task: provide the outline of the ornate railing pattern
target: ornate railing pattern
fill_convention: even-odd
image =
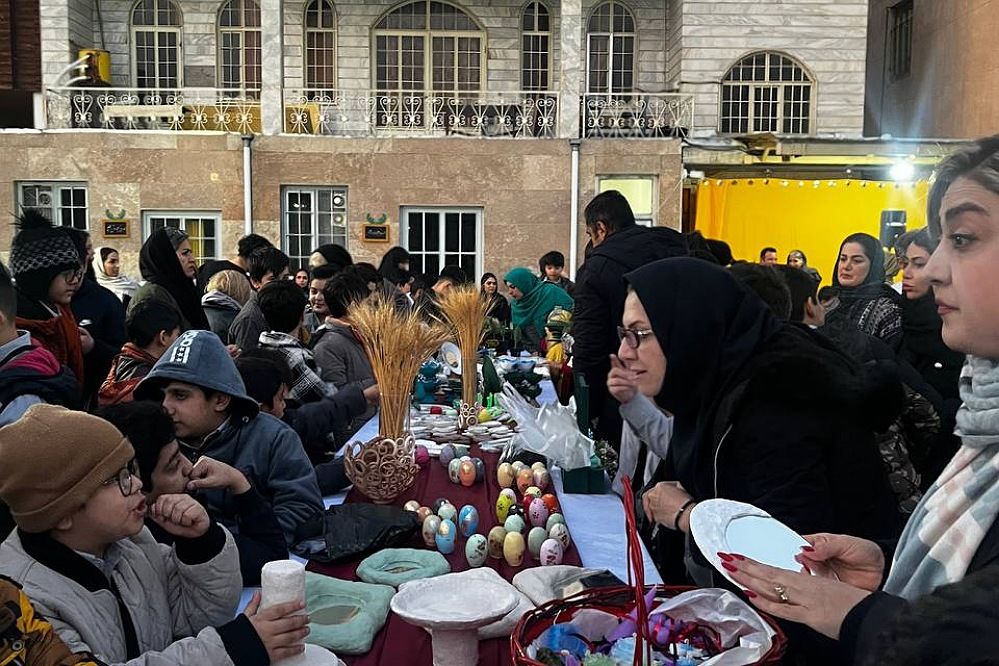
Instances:
[[[689,95],[669,93],[615,93],[611,94],[586,94],[583,98],[581,135],[585,137],[629,137],[684,138],[693,125],[694,113],[693,97]]]

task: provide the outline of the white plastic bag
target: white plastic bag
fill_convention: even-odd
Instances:
[[[590,466],[590,460],[594,452],[594,442],[579,431],[575,416],[572,411],[558,403],[547,403],[538,408],[531,406],[516,390],[511,384],[505,383],[502,392],[498,397],[500,404],[517,421],[519,428],[511,443],[513,447],[527,450],[545,456],[553,464],[567,470]]]

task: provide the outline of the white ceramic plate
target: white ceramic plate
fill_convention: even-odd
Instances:
[[[726,570],[721,566],[722,560],[716,556],[718,552],[737,553],[774,567],[799,572],[803,569],[793,558],[800,553],[802,546],[810,545],[801,536],[763,510],[749,504],[723,499],[714,499],[698,503],[691,512],[690,519],[691,534],[703,554],[727,580],[737,585]]]
[[[452,342],[445,342],[441,348],[440,354],[443,365],[450,373],[457,375],[462,375],[462,363],[460,350],[457,345]]]

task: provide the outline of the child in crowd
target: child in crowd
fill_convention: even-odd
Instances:
[[[213,274],[207,283],[205,293],[201,299],[202,306],[209,323],[209,329],[217,335],[227,344],[231,343],[229,336],[229,330],[235,318],[251,296],[252,292],[249,280],[245,274],[234,270],[223,270]]]
[[[539,267],[542,281],[554,284],[564,289],[568,294],[572,295],[575,287],[575,283],[563,275],[565,264],[565,257],[561,252],[555,251],[550,251],[541,257],[539,261]]]
[[[261,666],[302,651],[308,616],[291,614],[302,610],[303,603],[280,604],[258,613],[258,597],[253,600],[244,614],[233,618],[241,590],[236,546],[229,532],[210,520],[204,508],[188,495],[161,495],[148,507],[135,468],[133,447],[115,427],[100,418],[50,405],[33,405],[18,422],[0,430],[0,459],[4,459],[0,496],[10,507],[19,528],[0,545],[0,573],[20,582],[39,612],[43,613],[72,652],[92,652],[101,663],[134,666],[171,664],[187,666],[253,664]],[[143,523],[147,514],[176,540],[172,549],[155,542]]]
[[[264,247],[254,251],[247,259],[249,279],[254,292],[233,320],[229,330],[229,340],[240,349],[246,351],[256,348],[259,342],[260,334],[268,330],[268,325],[260,309],[258,299],[260,290],[272,281],[280,280],[288,275],[289,258],[285,253],[275,247]]]
[[[312,271],[308,294],[309,309],[305,318],[305,328],[309,335],[308,343],[310,348],[314,348],[319,341],[329,330],[326,321],[329,311],[326,306],[323,291],[327,282],[337,273],[337,269],[329,264],[317,268]]]
[[[126,324],[128,340],[114,359],[109,373],[98,393],[98,406],[104,406],[133,401],[133,390],[151,370],[157,361],[180,335],[181,318],[178,311],[163,301],[148,299],[138,304],[129,312]]]
[[[317,373],[313,354],[299,341],[307,298],[293,281],[284,280],[268,283],[258,294],[258,304],[268,326],[268,330],[260,334],[259,341],[260,347],[275,351],[281,356],[291,372],[291,382],[288,386],[288,399],[300,405],[332,397],[337,389],[323,381]]]
[[[224,489],[232,495],[239,530],[233,534],[239,554],[241,572],[244,586],[260,586],[260,571],[266,562],[288,558],[288,551],[283,532],[270,505],[260,492],[255,489],[245,475],[235,468],[206,456],[201,457],[194,466],[184,457],[177,442],[173,423],[160,404],[152,401],[139,401],[103,408],[95,414],[118,428],[133,446],[139,475],[148,504],[153,504],[162,495],[190,493],[197,499],[199,489]],[[175,536],[147,516],[146,524],[156,541],[169,545],[175,544]]]
[[[187,331],[179,337],[135,390],[136,400],[159,399],[173,421],[182,452],[195,464],[201,456],[208,456],[239,469],[271,504],[289,544],[296,541],[296,530],[324,509],[313,469],[298,437],[290,427],[268,414],[259,414],[258,403],[247,395],[244,385],[228,352],[216,335],[207,331]],[[204,505],[232,531],[239,530],[237,502],[228,489],[204,490],[202,498]]]

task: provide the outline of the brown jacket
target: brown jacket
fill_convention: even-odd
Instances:
[[[77,665],[96,666],[96,663],[89,654],[72,654],[55,632],[51,624],[35,612],[27,597],[16,583],[4,577],[0,577],[0,664],[22,664],[26,666],[66,666]]]

